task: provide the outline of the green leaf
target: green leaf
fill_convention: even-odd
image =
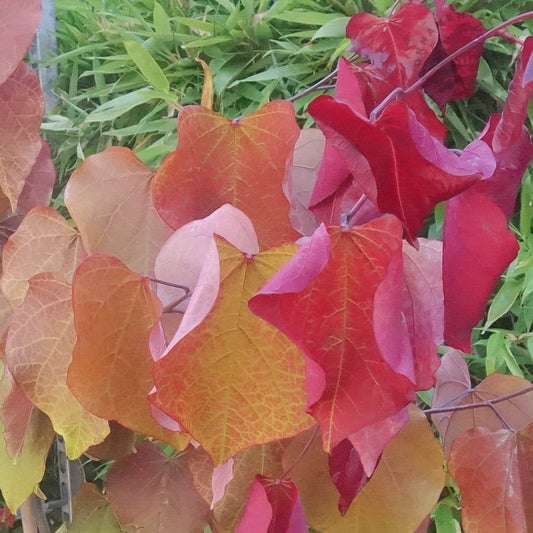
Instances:
[[[157,93],[149,88],[143,88],[118,97],[103,104],[89,114],[85,119],[85,123],[111,121],[127,112],[137,106],[157,97]]]
[[[156,1],[154,3],[153,15],[154,29],[157,34],[168,34],[172,33],[172,31],[169,20],[168,21],[168,16],[163,7]]]
[[[461,533],[461,529],[457,521],[454,517],[451,509],[446,505],[438,505],[437,509],[435,510],[434,517],[436,532],[439,533]]]
[[[285,77],[292,78],[306,74],[311,73],[311,68],[305,65],[289,65],[277,67],[273,67],[243,79],[235,81],[229,86],[230,88],[244,82],[253,82],[278,80]]]
[[[333,14],[321,13],[310,11],[298,11],[286,11],[274,15],[270,18],[281,20],[288,22],[310,25],[322,26],[335,19],[338,18],[338,14]]]
[[[329,21],[313,34],[312,39],[313,40],[320,38],[325,38],[325,37],[342,39],[345,35],[346,27],[350,17],[340,17]]]
[[[505,363],[504,359],[505,345],[505,337],[503,331],[497,331],[488,338],[486,349],[486,357],[485,362],[486,374],[489,375],[499,370]]]
[[[160,91],[165,92],[169,92],[169,82],[162,70],[147,50],[138,41],[125,41],[124,44],[128,54],[152,87]]]
[[[511,278],[506,280],[494,297],[488,312],[487,319],[484,329],[488,328],[497,320],[510,310],[510,309],[516,300],[522,288],[522,284],[521,279]]]

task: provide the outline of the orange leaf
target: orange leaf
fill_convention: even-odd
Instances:
[[[108,423],[85,410],[71,393],[66,384],[67,373],[75,340],[71,299],[71,287],[60,276],[44,272],[31,278],[29,288],[23,303],[15,311],[11,319],[6,346],[6,363],[14,377],[32,403],[49,416],[56,432],[64,437],[67,454],[71,459],[78,458],[90,446],[101,442],[109,432]]]
[[[282,191],[282,184],[287,160],[299,135],[299,129],[295,120],[293,106],[285,101],[273,101],[247,117],[231,120],[200,106],[187,106],[180,111],[178,123],[179,140],[177,149],[165,159],[156,174],[152,187],[155,205],[162,218],[175,229],[192,220],[203,218],[225,203],[229,203],[243,211],[258,229],[258,237],[261,245],[266,248],[295,240],[297,235],[288,222],[289,204]]]
[[[136,157],[131,150],[121,147],[112,147],[98,154],[89,157],[72,173],[65,190],[65,203],[80,232],[83,243],[88,252],[103,252],[113,255],[121,260],[131,269],[146,275],[152,275],[155,256],[172,231],[161,219],[153,206],[150,188],[153,172]]]
[[[207,522],[209,509],[194,487],[191,473],[188,469],[185,454],[172,458],[166,456],[150,442],[144,441],[137,447],[137,453],[116,461],[107,475],[106,491],[110,502],[123,526],[134,526],[136,531],[171,532],[201,532]]]
[[[19,197],[23,189],[25,180],[32,168],[41,150],[40,127],[43,115],[44,101],[38,78],[28,65],[21,63],[4,83],[0,84],[0,115],[2,119],[0,125],[0,187],[3,193],[9,198],[12,210],[15,211]]]
[[[248,311],[247,302],[272,274],[290,258],[296,247],[288,245],[249,257],[225,242],[219,241],[221,287],[218,298],[205,320],[176,344],[167,355],[154,364],[154,378],[157,390],[152,397],[155,405],[177,421],[199,441],[217,465],[247,447],[294,435],[310,425],[311,419],[305,413],[304,359],[298,349],[280,332]]]
[[[309,525],[323,533],[382,533],[386,532],[411,533],[416,529],[438,500],[445,481],[442,449],[435,438],[425,417],[420,410],[411,406],[409,423],[388,445],[374,474],[361,491],[343,517],[337,508],[338,494],[330,478],[327,455],[320,446],[320,439],[316,439],[301,460],[296,459],[309,438],[308,433],[298,437],[289,445],[284,460],[286,468],[295,465],[290,475],[297,486]]]
[[[495,431],[480,427],[472,429],[457,438],[452,447],[449,463],[450,472],[457,482],[461,491],[462,507],[462,523],[465,533],[520,533],[533,530],[533,423],[519,432],[503,429]]]
[[[58,212],[50,208],[38,207],[31,210],[25,218],[18,229],[11,237],[4,247],[3,252],[3,275],[0,283],[2,290],[14,308],[21,303],[29,285],[28,281],[33,275],[43,272],[60,272],[69,282],[75,269],[85,254],[78,234]]]
[[[68,372],[67,385],[85,408],[101,418],[112,419],[137,432],[163,440],[177,448],[182,448],[185,438],[183,434],[168,431],[160,427],[151,417],[147,396],[153,385],[151,374],[152,361],[148,345],[148,339],[161,314],[160,302],[149,287],[149,281],[130,270],[116,258],[102,254],[92,254],[76,270],[73,281],[73,298],[74,320],[77,338]]]

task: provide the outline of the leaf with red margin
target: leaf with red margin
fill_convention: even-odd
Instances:
[[[2,119],[0,126],[0,188],[10,201],[12,211],[15,211],[19,197],[24,187],[24,183],[34,164],[41,150],[40,126],[43,117],[44,101],[37,74],[25,63],[21,63],[0,87],[0,115]]]
[[[41,2],[38,0],[3,0],[0,3],[0,49],[2,53],[0,57],[0,84],[2,84],[12,73],[23,59],[29,48],[39,23],[41,16]]]
[[[378,347],[378,339],[374,330],[373,308],[376,291],[387,275],[387,271],[395,256],[401,260],[401,225],[395,217],[385,216],[356,228],[330,228],[328,232],[322,225],[306,244],[302,246],[293,259],[274,276],[249,303],[249,309],[284,332],[307,356],[307,376],[308,410],[321,424],[324,450],[329,451],[346,437],[362,428],[398,412],[412,400],[414,386],[409,379],[393,370]],[[390,323],[396,322],[396,318],[384,308]],[[402,369],[409,361],[394,362]],[[402,332],[396,332],[398,340]]]
[[[28,280],[34,275],[44,272],[57,272],[62,274],[68,282],[71,278],[75,269],[86,254],[81,243],[80,236],[56,210],[45,207],[38,207],[31,210],[3,248],[2,263],[3,274],[0,283],[3,292],[10,301],[13,307],[19,306],[25,295],[29,285]]]
[[[5,361],[13,376],[31,402],[49,416],[56,432],[64,437],[67,454],[71,459],[76,459],[84,453],[88,447],[102,441],[109,433],[108,423],[86,411],[71,393],[66,384],[67,373],[75,340],[71,294],[71,287],[59,274],[43,273],[32,277],[29,281],[29,289],[23,302],[14,312],[10,323],[6,345]]]
[[[393,78],[397,86],[405,87],[414,80],[437,42],[438,36],[437,30],[433,16],[428,7],[409,2],[404,4],[392,16],[385,18],[380,18],[367,13],[359,13],[353,16],[346,27],[346,36],[352,41],[352,50],[359,55],[372,61],[373,65],[382,71],[383,77]]]
[[[491,201],[478,193],[468,191],[450,200],[447,205],[443,233],[443,281],[444,303],[444,339],[447,344],[468,353],[471,351],[471,331],[484,315],[487,302],[502,273],[516,256],[520,248],[514,235],[508,228],[506,217],[499,207]]]
[[[84,408],[99,417],[116,421],[132,430],[167,442],[179,450],[186,442],[186,435],[168,431],[159,426],[151,417],[147,396],[153,385],[151,374],[152,361],[148,345],[148,339],[161,314],[161,304],[150,288],[148,278],[142,277],[132,271],[116,258],[102,254],[92,254],[84,260],[76,270],[72,284],[74,319],[77,338],[72,355],[72,362],[68,370],[67,383],[71,391]]]
[[[409,423],[388,445],[374,474],[353,502],[344,516],[337,510],[338,494],[330,478],[327,458],[317,438],[306,454],[294,464],[310,435],[304,434],[293,439],[289,445],[283,461],[286,468],[295,465],[291,472],[291,477],[297,487],[309,526],[324,533],[351,533],[358,531],[367,533],[400,532],[413,532],[437,502],[445,482],[442,449],[423,413],[412,405],[409,414]]]
[[[337,102],[328,96],[320,96],[309,105],[309,112],[328,136],[328,130],[334,129],[345,142],[359,150],[366,158],[374,176],[377,188],[377,199],[371,190],[364,190],[368,197],[377,204],[381,212],[394,214],[402,221],[407,239],[413,244],[427,216],[438,203],[462,192],[481,178],[481,172],[492,166],[488,146],[480,158],[465,150],[460,156],[442,146],[436,153],[437,140],[427,143],[431,136],[404,103],[391,103],[374,123],[356,115],[345,105]]]
[[[111,147],[98,154],[88,157],[72,174],[65,189],[65,203],[80,233],[82,241],[88,253],[101,252],[110,254],[121,260],[131,269],[145,275],[152,275],[155,257],[162,245],[172,233],[172,229],[162,221],[153,205],[150,187],[153,175],[152,170],[139,160],[130,149],[122,147]]]
[[[403,249],[404,289],[403,294],[403,311],[409,333],[413,353],[417,390],[426,390],[432,387],[435,381],[434,374],[440,364],[437,349],[443,341],[444,317],[444,307],[442,281],[442,242],[419,238],[419,249],[417,250],[405,243]]]
[[[192,476],[188,468],[185,454],[170,458],[161,452],[155,445],[148,441],[142,441],[137,447],[137,453],[117,460],[107,474],[106,491],[110,503],[123,526],[133,526],[138,530],[167,532],[165,531],[193,532],[202,531],[208,520],[209,514],[208,506],[202,499],[194,487]]]
[[[458,437],[453,444],[448,465],[451,474],[455,479],[461,492],[462,525],[467,533],[484,533],[488,531],[499,531],[509,533],[520,533],[533,530],[533,423],[518,432],[507,429],[501,429],[496,431],[481,427],[472,429]]]
[[[253,532],[258,533],[306,533],[307,529],[301,506],[298,499],[297,488],[291,480],[274,480],[258,474],[253,482],[243,515],[236,532],[241,533]]]
[[[184,337],[162,358],[155,363],[153,372],[156,390],[150,398],[156,406],[181,424],[206,450],[216,464],[220,464],[244,448],[276,439],[289,437],[309,427],[311,420],[305,412],[304,358],[298,349],[279,331],[250,312],[246,303],[260,288],[294,253],[295,246],[287,245],[250,257],[221,239],[217,241],[220,258],[220,291],[216,302],[204,320]]]
[[[464,406],[496,399],[504,395],[531,388],[531,384],[525,379],[515,376],[496,374],[491,374],[473,389],[471,389],[468,369],[460,352],[451,349],[443,356],[441,366],[436,374],[437,381],[432,404],[432,408],[440,408],[458,406]],[[519,430],[533,422],[533,403],[531,399],[533,391],[530,391],[510,399],[499,402],[495,405],[498,415],[494,410],[487,406],[432,414],[432,419],[441,435],[447,456],[456,438],[472,428],[483,427],[491,431],[496,431],[502,428],[502,421],[498,414],[504,418],[510,426]]]
[[[258,230],[260,246],[267,248],[295,240],[297,235],[290,225],[288,218],[289,206],[281,187],[287,161],[291,154],[299,134],[299,128],[295,120],[292,104],[286,101],[275,101],[267,104],[257,111],[241,119],[231,120],[200,106],[187,106],[180,111],[178,122],[179,143],[176,150],[165,159],[156,173],[152,186],[154,203],[161,217],[172,227],[176,229],[186,223],[206,216],[225,203],[229,203],[245,212]]]
[[[483,50],[483,42],[481,41],[443,67],[424,84],[424,90],[442,109],[448,101],[466,98],[473,94],[481,55]],[[439,42],[426,62],[422,74],[426,72],[463,46],[472,41],[486,31],[482,23],[470,14],[456,11],[454,7],[446,4],[443,0],[435,0],[435,8],[440,37]]]
[[[26,424],[20,428],[21,441],[15,455],[8,454],[4,438],[0,438],[0,489],[5,502],[12,512],[15,512],[28,496],[33,492],[44,475],[47,455],[55,434],[48,418],[39,409],[33,408]],[[5,402],[11,392],[14,383],[4,371],[4,363],[0,360],[0,405],[5,406]],[[0,433],[4,431],[4,422],[0,419]],[[1,416],[5,417],[5,408]],[[20,406],[16,405],[17,413]]]

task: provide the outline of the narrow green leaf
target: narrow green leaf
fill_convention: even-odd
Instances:
[[[314,40],[320,38],[325,38],[325,37],[342,39],[345,35],[346,28],[347,24],[350,19],[349,17],[339,17],[341,18],[336,18],[328,22],[315,32],[312,38]]]
[[[135,107],[156,97],[156,92],[149,88],[143,88],[121,96],[120,96],[101,105],[87,116],[84,122],[90,123],[93,122],[101,122],[113,120]]]
[[[289,22],[310,25],[322,26],[338,17],[338,14],[319,13],[312,11],[295,11],[288,11],[277,13],[270,18],[272,18]]]
[[[303,65],[296,65],[288,65],[277,67],[273,67],[248,77],[241,80],[237,80],[230,85],[230,88],[244,82],[257,82],[277,80],[284,77],[291,78],[312,72],[309,66]]]
[[[493,323],[507,313],[516,300],[522,288],[522,284],[521,280],[515,278],[511,278],[506,280],[494,297],[488,312],[487,319],[484,328],[485,329],[489,328]]]
[[[486,374],[489,375],[499,370],[505,363],[504,359],[505,347],[505,337],[503,331],[497,331],[488,338],[486,349],[486,357],[485,362]]]
[[[156,34],[169,34],[173,32],[170,25],[169,18],[163,7],[156,1],[154,1],[153,16],[154,27]]]
[[[129,56],[131,58],[152,87],[164,92],[169,92],[169,82],[162,70],[147,50],[137,41],[126,41],[124,44]]]

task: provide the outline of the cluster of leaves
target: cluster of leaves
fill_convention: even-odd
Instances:
[[[364,13],[353,15],[346,29],[356,61],[339,60],[334,95],[314,98],[308,109],[318,128],[300,130],[292,103],[278,99],[241,118],[226,118],[206,105],[183,106],[178,117],[178,145],[154,172],[125,147],[113,147],[87,158],[68,181],[63,198],[73,223],[40,201],[19,215],[25,189],[32,198],[50,186],[47,162],[34,157],[18,175],[28,155],[19,139],[40,138],[25,121],[32,106],[42,109],[42,94],[21,90],[34,79],[21,61],[40,13],[37,0],[1,3],[0,20],[14,20],[1,37],[9,43],[1,103],[14,118],[2,130],[1,188],[20,223],[3,247],[0,285],[5,302],[0,411],[4,438],[0,440],[0,489],[12,512],[35,490],[43,475],[46,455],[55,434],[63,436],[68,456],[114,460],[105,480],[105,496],[95,484],[84,484],[76,498],[73,523],[62,531],[172,531],[305,532],[309,526],[318,531],[427,531],[429,519],[445,485],[444,461],[461,494],[461,521],[465,532],[527,531],[532,525],[533,479],[533,385],[522,377],[493,373],[473,388],[462,352],[471,353],[472,334],[502,273],[517,255],[519,245],[508,227],[523,174],[533,155],[533,145],[524,123],[533,90],[533,37],[522,42],[513,79],[502,111],[490,117],[483,132],[462,150],[445,147],[446,128],[428,103],[427,95],[441,108],[473,93],[483,41],[491,35],[477,19],[437,0],[434,11],[417,2],[406,2],[384,18]],[[441,240],[418,237],[428,217],[441,202],[446,202]],[[414,401],[421,390],[433,405],[423,413]],[[436,523],[451,507],[443,504],[434,513]],[[437,352],[443,342],[449,347],[441,359]],[[441,436],[437,440],[427,415]]]

